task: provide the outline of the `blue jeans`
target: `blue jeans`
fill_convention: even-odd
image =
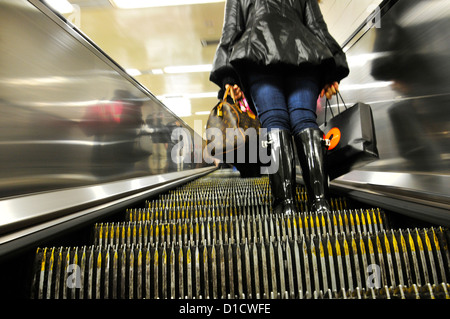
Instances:
[[[317,101],[320,91],[319,84],[319,74],[315,71],[304,74],[291,74],[263,73],[259,71],[249,70],[247,74],[251,97],[256,108],[262,127],[269,131],[274,128],[279,129],[288,130],[294,135],[307,128],[317,128],[317,117],[316,113]]]

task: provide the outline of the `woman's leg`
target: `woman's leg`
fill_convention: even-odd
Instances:
[[[250,73],[249,78],[250,94],[257,110],[262,127],[267,129],[267,139],[270,144],[270,167],[275,169],[269,172],[269,178],[273,196],[272,207],[274,212],[287,215],[292,214],[296,212],[295,197],[295,165],[289,114],[286,103],[282,77],[271,74]]]
[[[288,104],[289,113],[299,160],[301,166],[304,183],[306,187],[311,210],[322,212],[330,212],[330,207],[328,200],[328,178],[324,166],[324,153],[323,134],[318,127],[316,120],[316,109],[318,96],[320,91],[318,78],[313,72],[304,76],[294,76],[287,78]]]
[[[294,135],[306,128],[318,128],[316,111],[317,105],[317,100],[320,92],[318,76],[313,71],[311,74],[305,75],[294,75],[286,78],[286,86],[287,102],[292,130]]]
[[[261,125],[261,126],[269,131],[273,129],[287,130],[291,130],[290,123],[290,118],[285,96],[284,89],[283,79],[281,76],[256,72],[249,72],[248,79],[251,97],[256,108]]]

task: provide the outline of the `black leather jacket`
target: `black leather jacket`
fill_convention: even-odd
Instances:
[[[244,71],[253,66],[287,67],[291,70],[298,67],[299,71],[305,66],[319,66],[322,74],[321,85],[341,80],[349,74],[349,70],[345,55],[340,46],[330,34],[319,7],[317,0],[227,0],[222,35],[215,56],[210,76],[210,80],[223,89],[225,83],[245,85]]]

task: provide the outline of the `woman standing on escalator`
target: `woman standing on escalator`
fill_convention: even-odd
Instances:
[[[267,139],[271,147],[271,160],[278,160],[278,171],[269,175],[274,200],[273,207],[275,212],[289,214],[295,212],[295,167],[292,137],[295,143],[310,204],[310,209],[321,212],[330,211],[328,196],[328,178],[323,166],[323,135],[316,122],[316,109],[318,95],[330,97],[338,90],[338,82],[349,74],[346,58],[340,46],[330,34],[324,20],[317,0],[227,0],[222,35],[214,60],[210,80],[221,88],[219,95],[230,85],[235,99],[241,99],[243,91],[247,92],[256,108],[262,127],[267,129],[268,133]]]

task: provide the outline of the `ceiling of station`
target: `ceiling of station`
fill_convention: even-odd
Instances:
[[[209,110],[216,104],[218,87],[209,81],[209,74],[207,68],[212,62],[221,31],[223,22],[225,1],[214,3],[131,9],[119,9],[108,0],[69,0],[75,10],[64,15],[111,57],[183,119],[189,126],[194,127],[194,120],[202,120],[205,126]],[[323,0],[320,6],[330,31],[337,41],[342,44],[381,2],[381,0]],[[206,65],[206,71],[185,73],[170,73],[170,66]]]

